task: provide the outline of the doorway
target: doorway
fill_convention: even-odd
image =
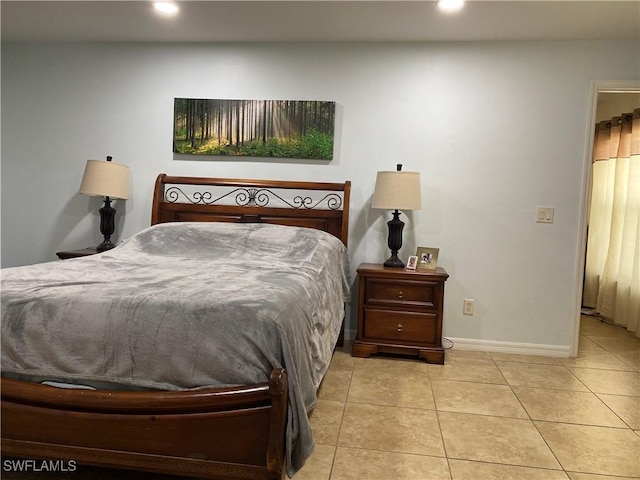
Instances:
[[[583,180],[581,212],[581,225],[578,250],[580,257],[577,263],[576,283],[577,287],[576,298],[576,311],[574,329],[574,339],[571,351],[571,356],[577,356],[579,343],[582,300],[589,211],[591,196],[592,165],[594,136],[594,127],[596,122],[604,118],[610,118],[626,111],[633,102],[637,103],[640,95],[640,81],[601,81],[592,83],[591,95],[589,106],[585,153],[585,161],[583,171]]]

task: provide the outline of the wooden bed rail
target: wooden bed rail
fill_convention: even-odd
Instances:
[[[285,473],[284,439],[287,417],[288,381],[284,369],[273,369],[269,383],[230,388],[166,392],[130,392],[63,389],[2,378],[2,455],[38,459],[70,460],[87,465],[193,476],[212,479],[249,479],[282,480]]]

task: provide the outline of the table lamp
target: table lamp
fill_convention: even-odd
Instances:
[[[97,246],[97,251],[102,252],[115,247],[110,238],[115,229],[115,223],[114,221],[116,210],[111,207],[111,198],[128,199],[129,175],[129,168],[124,165],[112,162],[112,156],[107,156],[106,161],[92,160],[87,161],[79,193],[90,196],[100,196],[105,197],[104,203],[104,207],[99,209],[100,215],[100,230],[104,238],[103,242]]]
[[[402,245],[402,231],[405,223],[399,219],[400,210],[420,210],[422,205],[421,197],[420,178],[420,172],[401,172],[402,165],[398,163],[396,171],[378,171],[372,202],[372,208],[393,210],[393,218],[388,223],[388,246],[391,251],[391,257],[384,262],[385,267],[404,268],[404,262],[398,258],[398,252]]]

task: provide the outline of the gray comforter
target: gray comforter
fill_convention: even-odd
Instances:
[[[316,404],[316,391],[327,370],[339,332],[349,291],[348,255],[342,243],[331,235],[312,229],[262,224],[199,223],[158,224],[135,235],[111,251],[94,256],[2,270],[2,375],[34,381],[59,381],[103,388],[176,390],[210,386],[231,386],[266,382],[273,367],[286,367],[290,382],[290,410],[287,435],[290,475],[300,468],[315,446],[306,413]]]

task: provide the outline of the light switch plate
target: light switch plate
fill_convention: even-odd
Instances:
[[[536,212],[536,223],[553,223],[554,217],[554,207],[544,207],[538,206]]]

